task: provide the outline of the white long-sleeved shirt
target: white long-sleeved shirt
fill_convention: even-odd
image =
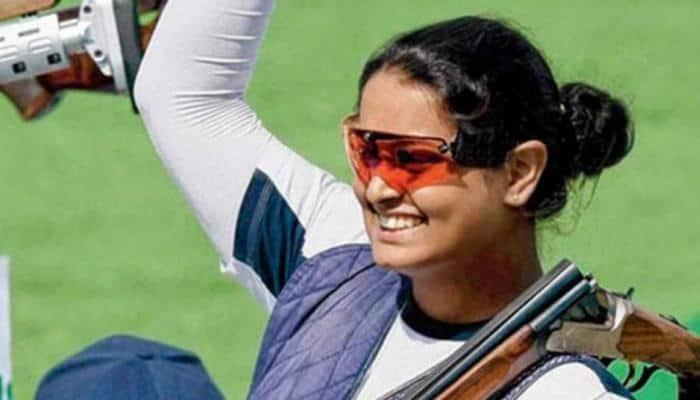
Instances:
[[[289,263],[342,243],[366,241],[359,206],[348,186],[303,159],[272,136],[244,100],[258,51],[274,2],[251,0],[236,1],[210,0],[203,2],[173,1],[166,6],[141,67],[136,86],[136,100],[155,147],[166,167],[184,193],[222,260],[223,270],[243,281],[270,310],[282,280],[273,281],[269,274],[289,274],[296,265],[270,265],[274,260],[265,260],[263,254],[257,258],[254,240],[264,241],[258,245],[285,246]],[[297,219],[288,223],[303,230],[303,246],[291,249],[283,238],[272,244],[271,233],[261,229],[259,218],[271,215],[255,215],[255,203],[262,197],[271,201],[269,214]],[[261,194],[244,205],[244,197],[255,175]],[[251,217],[256,223],[246,227],[247,222]],[[234,252],[235,244],[239,245],[238,258]],[[267,225],[277,222],[265,218]],[[284,249],[266,249],[280,253]],[[240,227],[236,238],[236,224]]]
[[[169,0],[148,49],[139,73],[135,90],[136,101],[157,152],[187,199],[222,260],[222,270],[243,283],[270,311],[286,280],[305,259],[326,249],[346,243],[367,242],[360,207],[349,186],[300,157],[269,133],[244,98],[253,70],[260,45],[275,2],[271,0]],[[446,357],[461,342],[427,337],[414,331],[399,318],[394,324],[364,379],[357,398],[366,399],[385,393]],[[521,398],[526,399],[558,398],[563,389],[569,399],[617,399],[598,376],[582,364],[567,365],[553,370],[538,380]]]

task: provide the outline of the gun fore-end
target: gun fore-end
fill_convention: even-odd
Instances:
[[[493,351],[462,376],[436,398],[440,400],[472,400],[487,399],[502,390],[507,385],[512,382],[523,372],[542,358],[547,353],[543,346],[538,344],[535,333],[529,325],[525,325],[516,333],[503,342]]]

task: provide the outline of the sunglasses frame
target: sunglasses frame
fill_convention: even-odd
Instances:
[[[454,147],[454,142],[450,143],[444,138],[432,136],[420,136],[395,133],[362,128],[353,125],[349,122],[355,116],[350,116],[345,119],[343,125],[343,137],[347,158],[355,176],[362,180],[361,168],[356,165],[357,161],[350,143],[351,135],[362,136],[362,140],[369,142],[374,142],[383,140],[392,141],[396,141],[405,140],[415,142],[422,142],[420,141],[432,142],[437,145],[435,150],[441,154],[449,164],[454,165],[458,164],[452,155]],[[398,163],[394,168],[403,169]]]
[[[397,139],[401,138],[413,140],[419,140],[424,137],[427,140],[437,140],[443,143],[443,147],[438,150],[445,154],[449,150],[449,158],[456,164],[463,167],[482,168],[488,168],[497,167],[503,164],[510,150],[518,144],[517,142],[499,141],[493,139],[493,135],[484,133],[480,134],[470,134],[459,129],[453,141],[449,142],[445,139],[440,137],[426,136],[419,136],[400,134],[390,132],[371,130],[365,130],[376,135],[383,135],[390,136]],[[364,130],[358,127],[353,127],[353,121],[357,119],[358,114],[354,113],[344,118],[343,123],[344,140],[346,144],[346,154],[350,155],[347,148],[347,140],[348,130]]]
[[[433,140],[442,142],[442,145],[437,150],[444,154],[450,152],[449,157],[456,162],[456,160],[452,156],[456,143],[455,141],[449,142],[444,138],[431,136],[419,136],[382,131],[351,126],[351,121],[357,118],[358,114],[351,114],[343,119],[343,123],[342,124],[345,144],[347,144],[347,137],[350,133],[349,130],[359,131],[363,131],[373,136],[378,136],[382,138],[376,140],[397,140],[401,139],[410,140],[419,140],[423,139],[428,140]]]

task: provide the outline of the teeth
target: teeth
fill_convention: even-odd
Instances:
[[[407,216],[381,216],[380,214],[379,219],[380,226],[385,229],[395,230],[411,228],[416,226],[422,223],[422,220],[419,218]]]

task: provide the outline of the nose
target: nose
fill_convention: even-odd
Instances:
[[[392,200],[401,199],[402,193],[388,185],[379,175],[372,176],[367,184],[365,194],[366,200],[370,203],[376,205],[385,204]]]

